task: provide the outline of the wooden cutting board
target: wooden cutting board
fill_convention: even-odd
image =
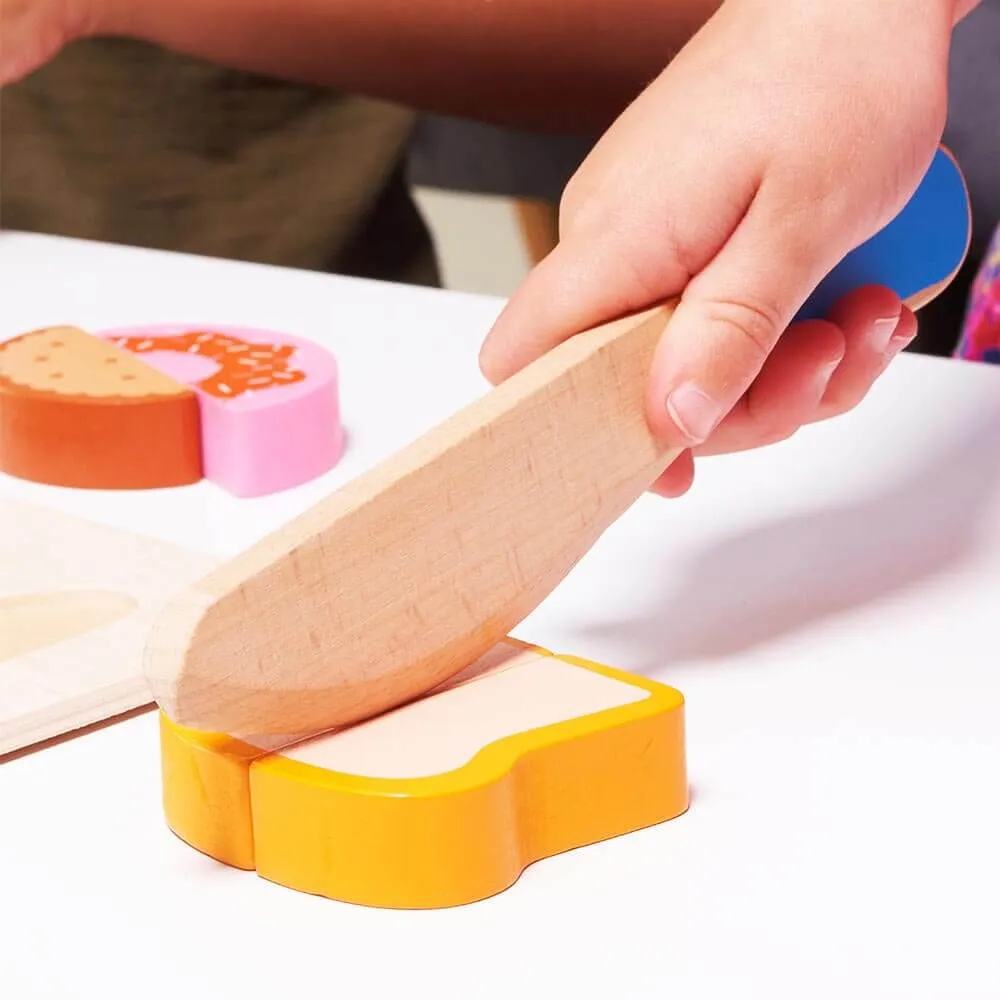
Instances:
[[[141,671],[143,647],[151,625],[164,604],[219,563],[218,557],[197,553],[31,504],[0,498],[0,756],[61,736],[153,702]]]

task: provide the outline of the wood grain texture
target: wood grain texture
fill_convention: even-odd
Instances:
[[[173,603],[153,630],[145,665],[157,702],[181,725],[224,732],[285,733],[326,728],[358,721],[421,695],[483,654],[537,607],[608,527],[644,492],[676,455],[656,443],[645,420],[645,391],[654,348],[672,311],[666,306],[579,335],[564,343],[471,406],[214,574]],[[917,308],[947,287],[969,246],[969,205],[961,170],[946,151],[940,151],[916,195],[892,224],[846,257],[818,288],[801,313],[825,315],[829,303],[864,283],[883,283]]]
[[[606,530],[652,483],[677,454],[654,439],[645,417],[645,393],[653,352],[673,310],[667,305],[587,332],[570,339],[426,435],[211,574],[173,601],[154,625],[146,650],[145,670],[157,702],[180,725],[220,732],[286,733],[318,730],[361,720],[414,698],[460,671],[502,639],[546,597]]]
[[[141,671],[142,651],[151,623],[168,599],[218,564],[218,559],[33,505],[0,498],[0,756],[77,730],[153,701]]]

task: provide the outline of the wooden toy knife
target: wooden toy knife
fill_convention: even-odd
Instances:
[[[679,454],[656,441],[645,419],[645,390],[654,347],[668,326],[672,308],[665,305],[574,336],[392,457],[345,486],[187,590],[164,610],[148,641],[144,670],[158,704],[174,721],[193,728],[239,734],[286,734],[319,731],[360,720],[419,696],[458,672],[501,640],[541,603],[614,521],[638,499]],[[800,316],[821,315],[841,294],[863,284],[884,283],[917,308],[947,285],[966,256],[970,226],[968,200],[960,170],[942,149],[908,207],[887,228],[846,258],[817,291]]]

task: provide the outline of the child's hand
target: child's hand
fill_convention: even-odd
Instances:
[[[727,0],[715,16],[608,132],[568,185],[561,208],[561,243],[513,297],[482,347],[481,366],[489,379],[499,382],[572,333],[683,293],[681,303],[656,354],[647,397],[651,425],[670,443],[691,445],[697,454],[745,449],[787,437],[804,423],[843,412],[861,400],[890,358],[915,335],[915,320],[885,289],[865,289],[842,303],[829,323],[787,324],[821,280],[851,250],[888,223],[913,194],[934,154],[945,123],[948,50],[953,23],[976,3],[939,0]],[[690,451],[658,483],[658,492],[678,494],[689,487],[693,471]]]
[[[69,41],[90,33],[96,25],[93,15],[98,5],[87,0],[0,0],[0,85],[16,82],[53,58]]]

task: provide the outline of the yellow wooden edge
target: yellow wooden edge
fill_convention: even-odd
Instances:
[[[182,839],[204,853],[234,867],[252,871],[255,866],[249,774],[250,764],[265,752],[224,735],[200,732],[176,725],[160,712],[160,732],[162,801],[169,828]]]
[[[684,740],[684,696],[665,685],[577,657],[557,656],[561,660],[647,691],[643,700],[503,738],[483,748],[468,763],[445,774],[409,779],[364,778],[280,757],[228,737],[185,730],[163,717],[164,801],[169,827],[188,843],[228,864],[257,871],[262,877],[299,890],[366,905],[417,908],[457,905],[481,899],[509,887],[529,864],[547,856],[674,818],[688,808],[688,795]],[[507,639],[513,645],[552,657],[550,651]]]

